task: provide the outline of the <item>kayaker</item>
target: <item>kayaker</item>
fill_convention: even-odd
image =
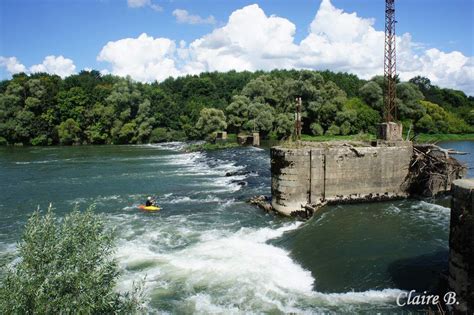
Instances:
[[[155,205],[155,201],[153,200],[151,196],[150,195],[147,199],[146,204],[145,203],[146,207],[153,206]]]

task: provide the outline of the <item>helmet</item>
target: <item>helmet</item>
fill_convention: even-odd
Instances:
[[[150,196],[146,199],[148,200],[152,200],[152,197]]]

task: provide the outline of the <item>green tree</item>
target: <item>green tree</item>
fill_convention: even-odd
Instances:
[[[380,112],[382,111],[383,107],[383,90],[381,86],[376,82],[375,81],[371,81],[363,85],[359,91],[359,93],[363,101],[367,104],[372,108]]]
[[[310,127],[313,134],[313,135],[320,136],[324,134],[324,130],[320,124],[316,122],[313,122]]]
[[[124,124],[121,128],[118,135],[118,143],[124,144],[129,143],[135,143],[136,141],[135,134],[136,136],[136,127],[137,127],[135,122],[131,122]]]
[[[79,125],[74,119],[70,118],[60,124],[58,128],[58,132],[59,138],[61,144],[69,145],[75,143],[79,143],[80,139],[79,134],[81,130]]]
[[[400,119],[404,120],[407,119],[414,119],[412,120],[420,119],[426,113],[426,109],[419,102],[425,98],[416,85],[406,82],[404,82],[397,84],[397,103],[399,114]]]
[[[224,111],[213,108],[205,108],[201,110],[200,117],[196,125],[196,127],[200,132],[202,136],[208,136],[213,133],[218,131],[222,131],[226,129],[227,125],[224,113]]]
[[[335,126],[334,124],[330,126],[326,132],[326,135],[333,136],[335,135],[339,135],[340,133],[340,129],[336,124]]]
[[[250,101],[248,97],[240,95],[235,95],[232,102],[226,109],[228,127],[239,133],[244,125],[248,120]]]
[[[279,139],[286,138],[287,138],[292,134],[294,127],[294,119],[292,115],[284,113],[280,113],[275,116],[275,119],[274,124],[275,126],[274,130],[276,134]]]
[[[254,102],[249,105],[248,110],[248,115],[249,119],[247,121],[243,126],[245,130],[250,131],[254,131],[262,133],[264,136],[270,132],[273,128],[274,116],[274,109],[270,105],[257,102]]]
[[[472,111],[471,109],[468,115],[467,121],[470,125],[474,127],[474,108]]]
[[[112,231],[106,228],[106,222],[99,216],[94,214],[91,209],[82,213],[76,210],[67,215],[59,225],[51,207],[45,215],[41,215],[39,211],[35,211],[27,222],[19,248],[19,261],[11,268],[7,272],[0,286],[0,314],[93,314],[132,313],[138,311],[140,304],[140,289],[135,288],[133,293],[120,294],[115,291],[119,271],[117,263],[112,257],[114,250],[114,236]]]

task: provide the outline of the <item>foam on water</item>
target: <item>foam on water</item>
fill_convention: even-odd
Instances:
[[[218,197],[212,195],[208,195],[204,198],[192,198],[188,196],[186,196],[174,197],[172,193],[164,196],[164,198],[160,198],[159,201],[161,203],[179,204],[183,203],[185,204],[202,203],[216,203],[223,202],[221,201],[223,200]]]
[[[240,190],[242,186],[238,184],[245,179],[248,175],[240,175],[226,176],[228,173],[237,172],[245,168],[245,166],[237,165],[233,162],[215,159],[212,160],[207,157],[205,153],[199,152],[193,152],[189,153],[181,153],[169,155],[163,157],[163,163],[169,165],[177,166],[177,169],[165,172],[170,176],[184,176],[189,177],[198,176],[200,177],[199,182],[194,184],[194,186],[203,186],[216,187],[215,192],[234,192]]]
[[[282,236],[286,232],[298,228],[302,223],[283,224],[279,227],[243,228],[236,230],[205,229],[201,226],[192,224],[187,217],[176,216],[173,223],[162,224],[132,240],[121,242],[116,256],[126,271],[120,286],[125,290],[135,280],[146,275],[145,287],[150,306],[159,301],[163,294],[176,297],[176,301],[168,306],[174,311],[198,313],[232,313],[278,311],[283,313],[313,311],[316,305],[320,305],[323,310],[350,305],[377,303],[381,304],[393,302],[401,290],[390,290],[325,294],[312,290],[315,280],[310,273],[293,260],[287,250],[271,245],[268,241]],[[165,249],[169,242],[174,243],[176,250]],[[179,226],[178,221],[183,225],[171,231],[166,226],[170,225]],[[177,240],[182,240],[182,244],[177,244]],[[181,305],[176,309],[177,304]]]
[[[444,227],[448,228],[450,219],[450,208],[444,207],[440,205],[435,204],[424,201],[419,202],[414,204],[410,207],[415,212],[417,218],[428,223],[435,223]]]

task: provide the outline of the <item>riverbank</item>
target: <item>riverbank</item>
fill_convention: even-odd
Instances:
[[[303,141],[323,142],[330,141],[366,141],[375,140],[376,136],[372,134],[340,135],[327,135],[317,136],[305,134],[302,134],[301,139]],[[414,138],[414,142],[419,143],[434,143],[444,141],[474,141],[474,133],[469,134],[419,134]],[[203,151],[209,151],[221,149],[227,149],[239,146],[237,142],[237,134],[228,134],[226,142],[214,143],[205,142],[207,143],[190,144],[186,149],[188,152]],[[71,145],[49,145],[45,146],[41,145],[27,145],[19,144],[9,145],[0,142],[0,147],[24,147],[67,147]],[[289,140],[263,139],[262,142],[265,147],[273,145],[278,145],[283,142],[287,142]],[[131,144],[86,144],[89,146],[129,145]],[[161,143],[168,143],[166,142],[147,143],[153,145],[158,145]],[[74,146],[83,146],[80,144],[75,144]],[[405,134],[403,138],[407,138]]]

